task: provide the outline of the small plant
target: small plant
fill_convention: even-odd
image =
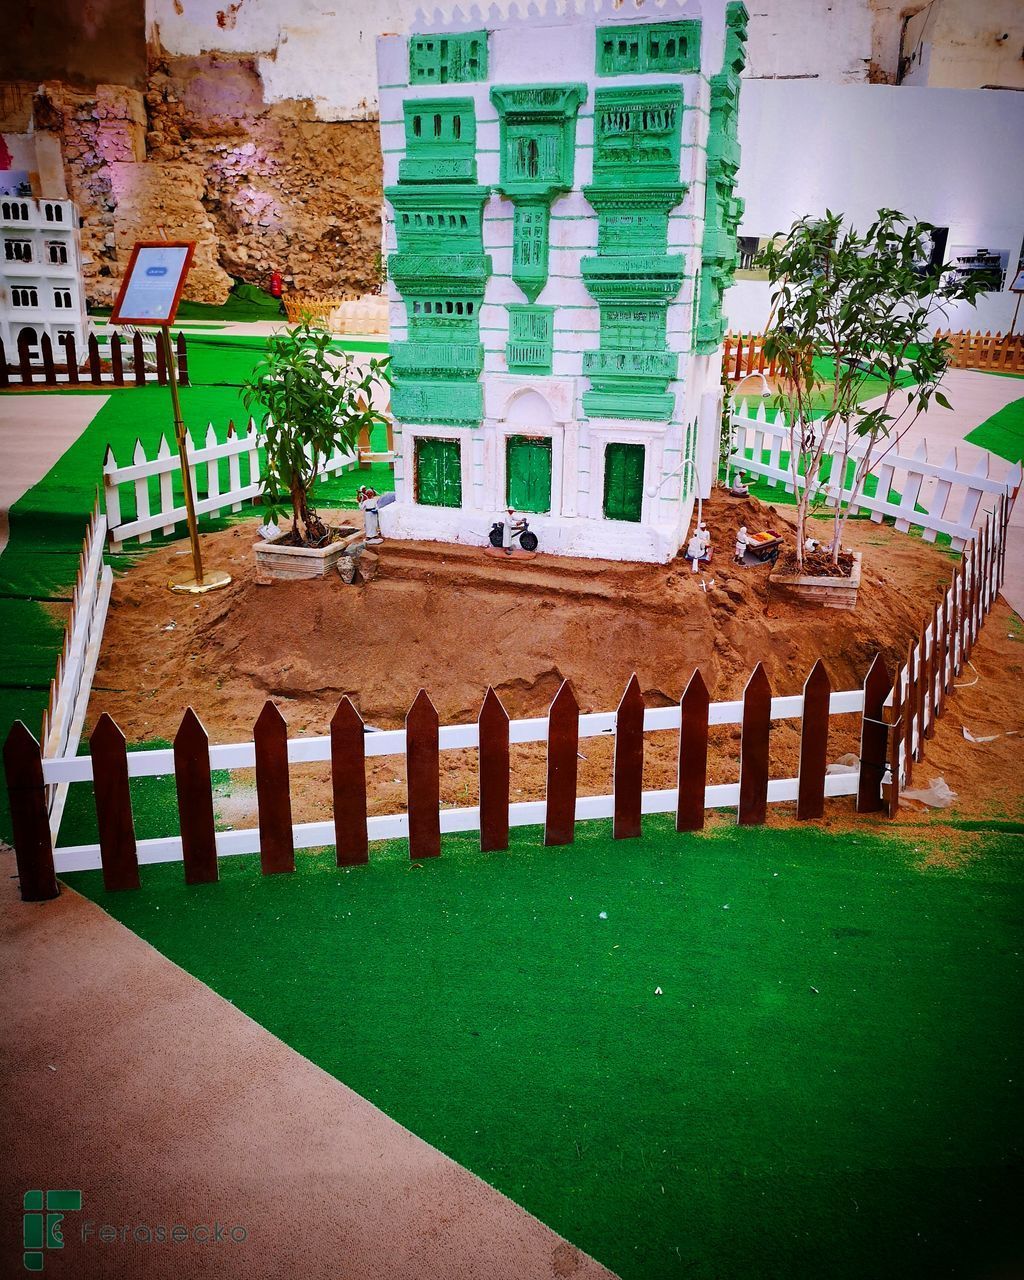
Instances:
[[[947,345],[933,330],[938,316],[948,304],[964,301],[973,304],[979,292],[992,286],[988,279],[958,278],[953,267],[921,265],[933,227],[926,222],[912,222],[896,210],[882,209],[863,235],[846,225],[842,216],[827,211],[823,218],[805,217],[795,222],[786,236],[769,241],[755,262],[770,274],[772,313],[763,343],[765,357],[776,362],[781,390],[775,402],[788,419],[791,478],[797,502],[796,565],[802,573],[808,511],[821,499],[819,479],[824,458],[833,456],[831,477],[840,491],[852,465],[847,499],[836,494],[830,562],[838,567],[843,529],[872,469],[900,441],[933,399],[947,409],[951,406],[939,388],[948,364]],[[870,388],[873,408],[860,407]]]
[[[368,366],[360,366],[347,351],[331,351],[331,335],[305,317],[299,324],[270,338],[266,357],[256,366],[244,385],[243,400],[248,409],[262,409],[266,452],[266,473],[262,484],[268,519],[274,520],[291,505],[292,544],[316,547],[330,542],[331,533],[311,504],[310,495],[322,461],[337,449],[355,453],[361,433],[386,419],[370,405],[374,390],[389,381],[386,360],[369,359]]]

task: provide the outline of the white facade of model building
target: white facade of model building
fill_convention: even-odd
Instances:
[[[29,340],[32,357],[38,361],[40,354],[39,342],[44,334],[50,337],[55,362],[64,361],[63,336],[73,336],[79,363],[85,356],[89,328],[81,269],[78,216],[72,201],[5,195],[0,200],[0,334],[9,364],[17,362],[19,339],[24,335]]]
[[[490,268],[479,309],[482,409],[478,425],[418,419],[407,410],[414,397],[395,394],[396,501],[380,513],[387,536],[479,544],[509,504],[526,513],[544,553],[662,562],[672,559],[687,537],[697,495],[708,496],[717,469],[721,414],[721,347],[698,339],[698,293],[702,284],[707,162],[713,76],[721,76],[727,48],[726,0],[674,0],[649,10],[604,1],[585,15],[549,13],[505,20],[477,10],[445,27],[440,15],[418,21],[411,36],[384,36],[378,40],[378,70],[385,195],[385,250],[395,269],[389,282],[392,370],[400,387],[403,351],[437,344],[415,342],[419,294],[405,274],[417,266],[395,223],[415,206],[402,196],[410,149],[410,110],[422,101],[427,130],[445,98],[471,99],[475,118],[475,183],[486,190],[482,221],[482,248]],[[599,245],[599,214],[585,191],[595,183],[595,129],[597,94],[657,89],[669,85],[682,96],[677,181],[685,193],[668,214],[667,240],[659,254],[682,258],[680,283],[668,303],[662,356],[674,358],[666,389],[672,406],[661,418],[616,416],[596,409],[592,375],[610,343],[609,314],[587,286],[582,263],[613,251],[622,263],[629,252]],[[502,174],[502,93],[533,85],[580,89],[570,188],[550,200],[548,271],[542,290],[530,299],[513,277],[517,202]],[[692,72],[601,73],[600,34],[621,27],[624,48],[640,28],[683,20],[699,22],[699,58]],[[410,84],[410,44],[479,30],[487,32],[486,80]],[[510,489],[511,442],[526,438],[550,441],[550,508],[543,511],[520,507]],[[553,311],[551,368],[544,374],[509,370],[512,312],[532,305]],[[423,501],[416,471],[430,439],[454,442],[461,479],[461,500],[456,507]],[[642,495],[628,519],[617,518],[608,497],[609,467],[620,467],[623,445],[642,449]],[[445,267],[425,252],[420,260],[438,297]],[[439,197],[458,188],[440,182]]]

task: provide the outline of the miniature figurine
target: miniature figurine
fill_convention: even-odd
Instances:
[[[686,556],[692,563],[692,572],[697,574],[699,567],[699,562],[703,556],[704,552],[704,544],[701,539],[699,529],[694,532],[687,545]]]
[[[738,470],[733,479],[732,484],[729,490],[729,495],[735,497],[745,497],[749,496],[749,488],[745,481],[744,473]]]
[[[749,543],[747,528],[744,524],[739,529],[736,536],[734,561],[739,564],[743,563],[747,547]]]
[[[513,551],[512,543],[514,535],[525,527],[523,521],[516,521],[514,509],[509,507],[502,520],[502,547],[507,555],[512,555]]]
[[[367,486],[361,486],[357,493],[357,499],[360,510],[364,512],[365,540],[367,544],[380,544],[384,539],[380,533],[379,514],[379,496],[374,488]]]

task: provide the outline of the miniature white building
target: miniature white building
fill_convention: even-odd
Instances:
[[[438,14],[419,23],[410,37],[383,36],[378,49],[396,436],[396,501],[381,512],[386,535],[482,544],[492,521],[508,506],[527,514],[544,552],[662,562],[674,557],[685,538],[697,492],[706,497],[717,471],[721,413],[721,300],[734,268],[740,203],[735,198],[737,101],[748,15],[739,0],[670,0],[655,9],[600,0],[584,15],[559,12],[556,3],[523,17],[500,18],[485,9],[455,23]]]
[[[56,363],[64,362],[63,337],[73,336],[79,363],[85,358],[90,325],[87,315],[81,268],[78,216],[72,201],[4,195],[0,200],[0,334],[8,363],[17,363],[19,339],[24,335],[28,339],[33,360],[40,360],[40,339],[48,334]]]

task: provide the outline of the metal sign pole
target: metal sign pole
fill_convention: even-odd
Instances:
[[[176,440],[178,448],[193,566],[193,572],[177,575],[169,581],[168,586],[173,592],[202,594],[227,585],[232,581],[230,575],[220,570],[211,570],[204,573],[199,540],[191,471],[187,451],[187,438],[181,409],[175,359],[169,325],[161,325],[160,329],[171,396]]]

